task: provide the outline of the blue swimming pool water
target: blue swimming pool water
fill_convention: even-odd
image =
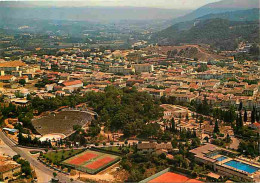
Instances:
[[[221,156],[215,159],[218,161],[222,161],[228,158],[224,156]]]
[[[229,161],[223,164],[230,166],[239,170],[241,170],[249,173],[253,173],[259,170],[258,169],[258,168],[244,163],[234,160],[230,160],[232,161]]]

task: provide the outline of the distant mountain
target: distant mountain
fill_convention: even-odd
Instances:
[[[181,43],[198,44],[208,44],[215,48],[222,50],[234,50],[237,46],[237,45],[241,40],[245,40],[251,42],[259,42],[259,22],[255,21],[251,22],[239,21],[231,21],[223,19],[217,19],[210,19],[204,20],[200,22],[193,26],[189,29],[184,30],[184,29],[180,30],[178,26],[172,26],[154,35],[154,39],[160,42],[160,44],[169,45],[177,45]]]
[[[241,10],[228,12],[216,14],[209,14],[198,18],[195,20],[203,20],[217,18],[226,19],[232,21],[258,21],[259,19],[259,9],[257,8],[253,8],[255,9]]]
[[[183,22],[177,23],[172,26],[168,28],[168,30],[171,29],[186,30],[191,28],[195,25],[202,21],[210,19],[216,19],[216,18],[229,20],[232,21],[258,21],[259,19],[259,9],[255,8],[254,9],[242,10],[228,12],[215,14],[210,14],[194,19],[190,21]]]
[[[192,12],[180,17],[176,18],[171,21],[173,25],[174,24],[180,22],[189,21],[206,15],[211,14],[215,14],[233,11],[242,10],[248,9],[259,8],[259,0],[224,0],[217,2],[208,4],[199,8]]]
[[[55,20],[64,20],[87,21],[108,21],[131,20],[166,20],[178,17],[190,12],[190,10],[168,9],[156,8],[122,7],[99,7],[83,6],[85,5],[75,7],[73,6],[55,6],[45,5],[45,2],[10,2],[0,1],[0,18],[2,19],[6,18],[19,19],[32,19]],[[55,3],[58,5],[59,3]]]

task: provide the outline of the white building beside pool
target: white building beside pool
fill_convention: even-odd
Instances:
[[[250,182],[258,182],[260,177],[260,165],[259,163],[254,161],[250,161],[249,159],[243,158],[238,157],[236,153],[232,151],[222,148],[216,146],[212,144],[207,144],[191,150],[190,149],[190,153],[193,155],[196,162],[207,165],[213,169],[214,171],[220,175],[223,175],[228,177],[232,177]]]

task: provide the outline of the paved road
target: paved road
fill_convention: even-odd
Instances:
[[[0,133],[0,137],[4,143],[8,146],[14,151],[22,157],[24,158],[31,163],[32,166],[34,167],[38,177],[38,182],[43,183],[45,183],[49,182],[51,177],[53,177],[53,173],[54,171],[50,169],[38,161],[29,154],[29,152],[28,152],[23,149],[16,146],[1,130]],[[57,178],[61,181],[59,182],[66,183],[71,182],[69,177],[61,173],[57,173]],[[76,181],[75,179],[74,183],[83,183],[80,181]]]

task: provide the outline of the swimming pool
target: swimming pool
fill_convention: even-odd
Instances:
[[[258,168],[254,166],[252,166],[248,164],[243,163],[235,160],[230,160],[232,161],[229,161],[223,164],[230,166],[239,170],[241,170],[249,173],[253,173],[259,170],[258,169]]]
[[[228,158],[224,156],[221,156],[215,159],[218,161],[222,161]]]

